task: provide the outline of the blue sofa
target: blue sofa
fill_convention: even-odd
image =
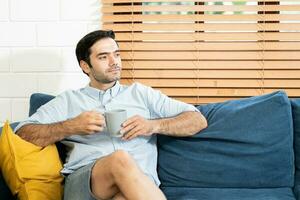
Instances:
[[[158,162],[158,171],[161,182],[161,188],[169,200],[290,200],[300,200],[300,103],[300,99],[289,99],[282,90],[274,93],[237,100],[202,105],[197,107],[207,118],[209,127],[192,137],[178,138],[158,135],[158,142],[159,157]],[[43,94],[32,94],[30,101],[30,116],[40,106],[54,97]],[[0,199],[13,199],[1,176],[0,177]],[[60,145],[58,150],[62,152]]]

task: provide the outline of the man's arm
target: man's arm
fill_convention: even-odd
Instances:
[[[123,123],[123,127],[121,131],[125,133],[124,139],[127,140],[134,138],[140,135],[151,135],[155,133],[172,136],[179,137],[190,136],[195,134],[201,130],[207,127],[207,122],[204,116],[200,112],[188,111],[189,112],[184,112],[175,117],[171,118],[167,118],[154,120],[147,120],[139,116],[135,116],[129,119]]]
[[[79,134],[93,134],[104,130],[105,124],[105,120],[103,116],[99,113],[95,111],[88,111],[82,113],[75,118],[64,121],[51,124],[29,124],[25,125],[18,130],[17,133],[21,138],[27,141],[36,145],[44,147],[50,144],[52,144],[65,138],[72,135]]]

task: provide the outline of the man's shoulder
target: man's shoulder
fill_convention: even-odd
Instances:
[[[128,87],[132,87],[132,88],[140,91],[153,90],[153,88],[149,86],[143,84],[139,82],[135,82],[133,83]]]
[[[75,95],[76,96],[82,94],[85,88],[80,88],[78,89],[68,89],[64,91],[57,95],[57,97],[62,96],[71,96]]]
[[[72,101],[82,97],[82,95],[84,95],[82,91],[83,87],[82,89],[69,89],[62,92],[58,94],[50,101],[47,103],[58,104],[63,104],[72,102]]]

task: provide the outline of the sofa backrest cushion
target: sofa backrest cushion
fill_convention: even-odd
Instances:
[[[29,116],[30,116],[36,112],[38,108],[54,98],[56,97],[51,95],[40,93],[35,93],[31,95],[30,100]]]
[[[291,99],[292,111],[293,116],[294,134],[294,144],[295,162],[295,185],[294,192],[298,200],[299,198],[300,200],[300,99]]]
[[[290,101],[284,92],[279,91],[270,94],[243,99],[210,104],[197,107],[206,116],[208,123],[208,127],[192,137],[175,138],[160,135],[158,138],[159,156],[158,167],[159,176],[163,187],[207,187],[222,188],[226,187],[235,188],[258,188],[281,187],[292,187],[294,178],[293,173],[294,166],[293,145],[293,136],[292,117]]]

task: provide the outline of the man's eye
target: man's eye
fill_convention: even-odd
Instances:
[[[104,60],[108,57],[106,56],[100,56],[102,57],[98,57],[99,59],[100,60]]]

